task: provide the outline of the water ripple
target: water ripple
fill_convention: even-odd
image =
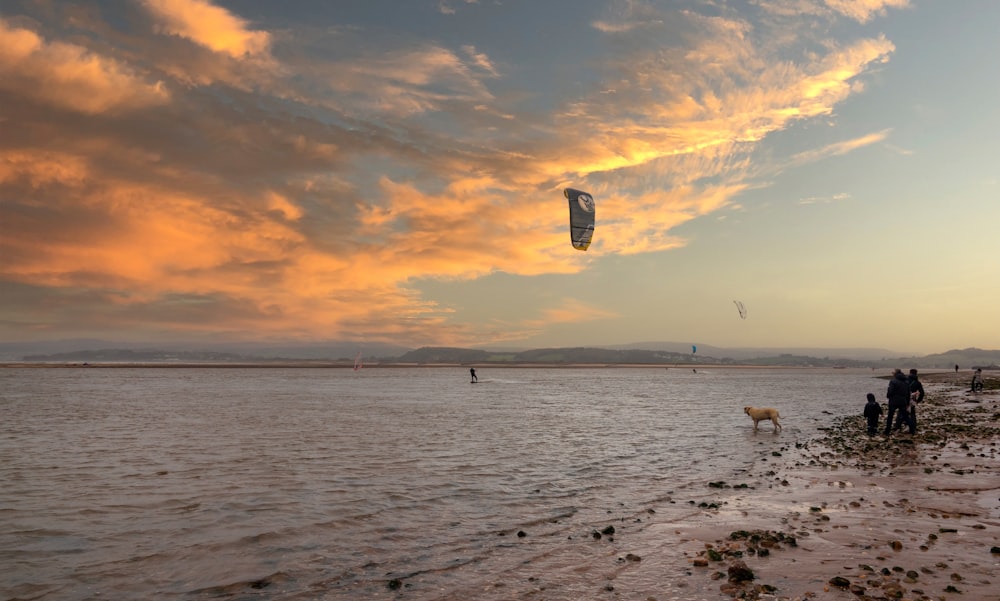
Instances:
[[[664,519],[684,520],[704,494],[705,481],[737,479],[781,443],[781,436],[751,433],[742,406],[781,403],[787,429],[809,430],[823,424],[822,410],[860,410],[866,392],[882,386],[865,373],[823,373],[822,379],[836,378],[844,399],[830,399],[830,385],[816,386],[817,374],[801,371],[719,370],[703,374],[645,369],[481,369],[481,386],[469,387],[461,369],[322,370],[306,369],[7,369],[0,373],[0,482],[0,598],[77,600],[115,598],[210,599],[389,599],[393,579],[420,599],[505,599],[518,595],[499,584],[527,568],[544,571],[565,599],[589,597],[585,575],[607,558],[592,532],[613,524],[634,536],[643,531],[653,512]]]

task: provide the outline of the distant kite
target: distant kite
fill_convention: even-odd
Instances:
[[[738,310],[739,314],[742,319],[746,319],[747,315],[746,309],[743,303],[739,301],[733,300]]]
[[[692,354],[695,354],[697,350],[697,349],[696,345],[692,345]]]
[[[571,241],[574,248],[583,251],[587,250],[592,240],[595,224],[595,203],[593,197],[588,193],[570,188],[566,188],[563,195],[568,199],[569,209]]]

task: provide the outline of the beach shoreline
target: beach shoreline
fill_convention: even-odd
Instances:
[[[1000,600],[1000,396],[995,378],[983,393],[972,394],[951,374],[941,373],[922,378],[929,394],[920,407],[918,433],[868,438],[861,413],[864,399],[859,399],[858,415],[831,418],[831,427],[814,439],[795,441],[759,463],[749,487],[712,483],[715,501],[696,518],[649,524],[643,539],[663,541],[646,545],[607,585],[624,593],[632,582],[649,582],[641,571],[663,569],[658,555],[682,553],[690,567],[668,596],[650,595],[645,599],[694,599],[713,598],[799,600],[813,599]],[[760,435],[780,437],[762,425]]]

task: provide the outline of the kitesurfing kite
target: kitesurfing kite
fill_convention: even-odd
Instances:
[[[746,309],[743,303],[739,301],[733,300],[738,310],[741,319],[746,319],[747,315]]]
[[[696,345],[692,345],[692,354],[696,354],[697,349]]]
[[[569,209],[571,242],[574,248],[583,251],[587,250],[593,237],[595,221],[595,203],[593,197],[588,193],[570,188],[566,188],[563,195],[568,199]]]

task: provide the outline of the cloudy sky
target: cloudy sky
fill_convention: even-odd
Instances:
[[[1000,72],[999,2],[927,0],[301,0],[119,0],[103,1],[1,0],[0,5],[0,341],[32,341],[94,336],[118,341],[353,340],[419,345],[514,347],[599,345],[659,340],[730,346],[876,347],[921,354],[971,346],[1000,349]],[[597,203],[597,231],[586,253],[571,248],[566,186],[591,191]],[[741,320],[733,301],[742,300],[749,314]]]

